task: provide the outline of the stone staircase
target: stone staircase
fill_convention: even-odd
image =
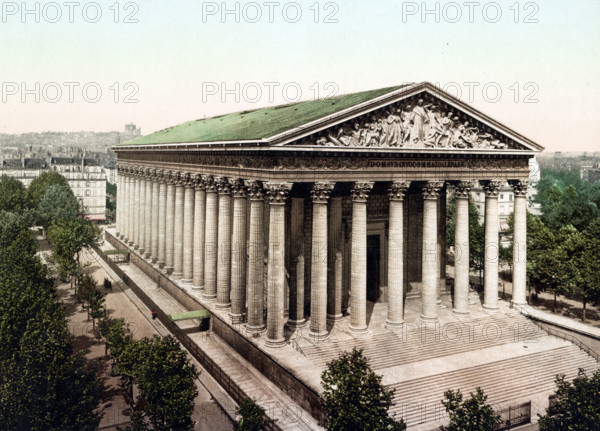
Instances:
[[[562,347],[547,351],[534,353],[500,361],[492,362],[483,365],[456,370],[432,376],[399,382],[390,386],[395,392],[395,404],[389,413],[403,418],[410,428],[422,424],[432,424],[421,429],[435,429],[445,422],[445,411],[441,403],[445,391],[449,389],[460,389],[465,398],[479,386],[488,396],[488,401],[495,407],[503,407],[530,400],[532,394],[544,394],[545,398],[554,391],[556,374],[565,374],[567,379],[572,380],[577,374],[579,368],[584,368],[589,374],[599,368],[599,364],[590,356],[574,345],[568,344]],[[533,415],[537,413],[544,414],[545,406],[533,406]]]

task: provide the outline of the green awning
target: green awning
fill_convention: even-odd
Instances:
[[[203,318],[210,317],[210,312],[207,310],[197,310],[195,311],[186,312],[180,313],[175,313],[170,315],[171,320],[176,321]]]

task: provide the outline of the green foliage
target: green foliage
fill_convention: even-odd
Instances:
[[[450,419],[450,426],[440,426],[440,430],[445,431],[462,431],[466,430],[473,431],[489,431],[498,429],[501,423],[500,415],[496,415],[493,409],[487,402],[487,396],[478,386],[475,394],[471,393],[469,398],[463,401],[463,396],[460,390],[455,391],[449,390],[444,393],[445,399],[441,401],[449,415]]]
[[[106,193],[116,198],[117,192],[117,185],[109,182],[107,180],[106,185]]]
[[[59,173],[54,171],[46,171],[32,181],[28,189],[28,194],[31,201],[36,205],[40,202],[42,198],[50,187],[55,186],[59,186],[70,190],[70,188],[66,178]]]
[[[556,377],[556,387],[557,402],[553,409],[553,415],[540,416],[538,424],[541,431],[561,431],[565,430],[578,431],[594,430],[599,428],[600,420],[600,371],[596,371],[591,378],[587,376],[583,369],[580,369],[578,376],[571,382],[565,381],[565,375],[560,375]]]
[[[362,355],[362,349],[358,350],[354,348],[351,352],[343,352],[339,358],[328,363],[327,368],[321,375],[323,390],[321,402],[327,413],[325,424],[327,430],[395,430],[403,430],[407,427],[401,419],[398,423],[387,414],[392,404],[394,392],[384,387],[381,383],[381,376],[375,374],[371,369],[366,358]]]
[[[79,203],[72,191],[68,186],[56,185],[52,185],[48,187],[38,203],[38,221],[44,228],[48,229],[52,222],[62,219],[76,219],[80,212]]]
[[[54,253],[54,257],[60,266],[60,272],[61,276],[65,277],[69,275],[73,276],[79,272],[79,253],[83,248],[98,245],[101,234],[99,228],[94,224],[88,220],[80,218],[78,219],[63,219],[53,222],[48,231],[48,237]]]
[[[600,184],[591,184],[581,180],[577,172],[557,172],[549,170],[542,170],[541,178],[537,186],[538,190],[536,201],[541,204],[542,218],[544,224],[553,231],[557,231],[564,225],[571,224],[579,231],[584,230],[591,221],[600,216]]]
[[[73,354],[64,311],[55,301],[53,283],[48,277],[46,269],[35,255],[35,245],[31,233],[25,225],[18,226],[19,217],[7,216],[9,221],[0,228],[3,243],[0,249],[0,348],[0,423],[3,429],[28,430],[91,430],[97,428],[101,417],[95,411],[100,399],[102,384],[97,378],[95,371],[87,368],[84,358]]]
[[[33,206],[26,189],[19,180],[3,175],[0,179],[0,211],[17,212],[22,212],[32,208]]]
[[[133,341],[129,332],[122,321],[109,321],[102,324],[101,330],[106,337],[111,349],[111,353],[117,362],[116,372],[121,375],[122,385],[130,391],[135,383],[141,392],[135,404],[136,421],[130,429],[142,429],[151,427],[156,430],[192,430],[194,426],[191,416],[197,391],[195,380],[199,374],[175,339],[171,337],[155,337],[150,340],[145,338],[138,341]]]
[[[234,429],[240,431],[263,431],[270,421],[265,416],[265,409],[258,405],[255,401],[247,397],[242,400],[236,412],[237,414],[241,416],[240,420],[235,423]]]

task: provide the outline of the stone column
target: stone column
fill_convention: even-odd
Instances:
[[[205,227],[204,274],[204,287],[203,298],[210,300],[217,298],[217,238],[218,216],[218,203],[217,188],[214,177],[208,175],[205,179],[206,189],[206,216]]]
[[[193,254],[194,232],[194,218],[195,196],[194,182],[192,174],[187,174],[184,184],[184,204],[183,227],[183,273],[181,282],[185,284],[191,284],[193,280]]]
[[[140,221],[141,209],[141,178],[143,174],[142,168],[138,168],[137,173],[135,178],[134,193],[134,249],[138,250],[140,246],[141,220]]]
[[[155,264],[158,262],[159,235],[159,219],[160,197],[160,184],[158,180],[160,171],[156,169],[152,169],[152,205],[151,210],[152,214],[151,219],[151,241],[150,239],[151,249],[150,255],[152,258],[152,263]]]
[[[485,214],[484,263],[484,299],[483,308],[487,311],[493,312],[498,311],[498,280],[499,258],[499,236],[498,199],[498,192],[500,187],[501,181],[497,180],[489,180],[487,181],[482,181],[486,197],[485,202]]]
[[[117,183],[116,211],[116,220],[115,229],[116,237],[120,238],[122,234],[122,216],[121,212],[122,208],[123,179],[123,170],[121,166],[118,166],[117,169],[118,174]]]
[[[509,182],[514,191],[514,217],[513,250],[513,288],[512,303],[521,306],[527,305],[526,296],[526,290],[527,236],[526,218],[527,214],[527,196],[528,180],[513,180]]]
[[[354,184],[352,190],[352,220],[351,243],[351,266],[350,329],[354,332],[367,332],[366,309],[367,297],[367,198],[374,184],[373,182],[360,182]]]
[[[242,323],[244,318],[246,305],[246,229],[247,225],[246,221],[247,209],[246,200],[247,190],[243,180],[239,179],[234,181],[232,189],[233,199],[233,215],[232,238],[231,265],[231,315],[233,323]]]
[[[456,200],[455,223],[455,262],[453,314],[460,316],[466,316],[470,314],[469,307],[469,256],[470,252],[469,243],[469,195],[472,185],[470,182],[462,181],[454,184],[454,193]]]
[[[336,277],[337,253],[341,251],[342,227],[342,197],[332,197],[330,201],[328,235],[328,269],[327,312],[327,319],[334,321],[338,321],[343,318],[342,311],[342,285],[340,277]]]
[[[172,277],[177,280],[181,279],[183,275],[183,255],[184,219],[184,202],[185,184],[188,179],[188,174],[180,172],[176,183],[175,184],[175,205],[174,228],[173,261],[173,270]]]
[[[269,238],[267,280],[268,301],[267,312],[267,332],[266,347],[280,347],[286,344],[284,336],[284,320],[285,264],[285,203],[291,188],[291,183],[266,183],[265,188],[270,205],[269,224]]]
[[[218,235],[217,256],[218,260],[217,269],[217,308],[227,308],[231,306],[230,294],[231,264],[231,195],[232,183],[230,179],[225,177],[220,177],[217,182],[218,192]]]
[[[166,191],[167,195],[166,202],[166,226],[165,228],[166,234],[165,240],[166,244],[165,269],[168,275],[171,275],[174,269],[174,246],[175,224],[175,214],[176,210],[175,205],[175,184],[179,178],[179,172],[173,171],[169,171],[167,175],[167,187]]]
[[[422,310],[420,318],[424,321],[429,322],[438,322],[437,301],[437,293],[439,285],[438,256],[437,244],[438,216],[437,217],[439,192],[443,186],[443,182],[437,181],[427,181],[423,187],[423,228],[422,261]]]
[[[312,236],[311,291],[311,306],[310,327],[309,336],[316,338],[324,338],[327,334],[327,323],[326,319],[327,305],[327,243],[328,239],[327,230],[328,217],[327,204],[334,184],[330,183],[314,183],[311,191],[313,203]]]
[[[135,222],[134,218],[135,200],[135,177],[136,168],[130,168],[128,177],[127,186],[128,201],[127,204],[127,240],[128,238],[127,244],[131,247],[134,243],[134,226]]]
[[[161,270],[166,266],[166,228],[167,206],[167,186],[168,176],[167,172],[161,170],[159,174],[159,208],[158,229],[159,233],[158,254],[158,265]]]
[[[139,181],[140,189],[139,204],[138,209],[139,225],[138,227],[139,231],[138,236],[139,240],[138,244],[139,246],[138,250],[141,256],[144,256],[146,248],[145,245],[146,236],[145,235],[145,231],[146,223],[145,225],[146,209],[146,183],[147,169],[143,168],[141,171]]]
[[[446,187],[441,187],[438,205],[438,260],[439,282],[437,297],[437,301],[438,305],[443,307],[441,299],[441,292],[446,292],[446,198]]]
[[[152,215],[153,203],[152,199],[153,195],[153,183],[152,179],[153,169],[146,169],[145,202],[145,215],[144,226],[145,230],[144,237],[144,244],[145,254],[144,256],[147,260],[151,255],[152,227]]]
[[[291,265],[289,270],[290,274],[290,304],[288,325],[291,327],[299,327],[305,325],[304,310],[304,211],[304,198],[291,198],[291,241],[290,241],[291,255],[290,259]]]
[[[264,192],[262,185],[259,181],[250,181],[246,183],[248,190],[248,194],[250,205],[248,248],[247,287],[248,317],[247,327],[250,332],[260,332],[264,330],[264,295],[263,291],[264,285],[264,230],[263,226],[264,210]]]
[[[205,220],[206,214],[205,207],[206,201],[205,182],[202,175],[197,174],[194,179],[195,188],[194,211],[194,231],[193,254],[193,290],[204,290],[204,251],[205,229]]]
[[[388,191],[389,201],[388,257],[388,302],[386,326],[391,329],[395,329],[402,326],[403,322],[404,308],[403,287],[404,289],[404,228],[403,224],[404,214],[403,202],[405,194],[411,182],[393,182]]]

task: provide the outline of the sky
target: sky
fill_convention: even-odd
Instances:
[[[332,96],[412,82],[429,81],[551,151],[600,151],[600,4],[597,0],[553,1],[383,1],[207,1],[67,1],[50,2],[0,2],[0,134],[51,131],[120,131],[131,121],[146,134],[187,121],[271,105]]]

